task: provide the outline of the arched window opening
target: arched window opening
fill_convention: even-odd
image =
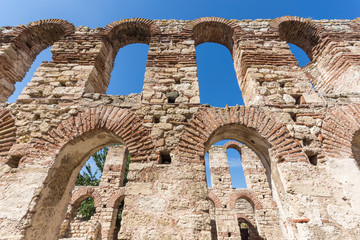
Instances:
[[[309,58],[305,52],[304,50],[303,50],[299,47],[294,44],[288,43],[287,43],[291,51],[297,60],[299,64],[299,67],[302,67],[310,63],[310,59]]]
[[[85,164],[77,177],[75,190],[73,191],[72,198],[75,199],[79,197],[83,199],[82,194],[102,194],[114,196],[119,188],[127,183],[127,175],[129,170],[130,158],[127,149],[124,145],[117,144],[105,147],[93,154]],[[67,211],[71,211],[67,215],[72,217],[67,217],[64,222],[60,230],[60,236],[69,237],[77,237],[82,236],[78,229],[88,229],[90,236],[95,234],[94,230],[101,221],[102,215],[112,211],[112,218],[110,232],[114,234],[114,239],[120,229],[121,218],[124,205],[123,201],[117,200],[115,204],[111,203],[100,203],[98,198],[98,203],[96,203],[92,197],[87,197],[80,205],[76,211],[75,216],[72,212],[75,205],[70,203]],[[96,212],[96,204],[100,207],[95,217],[93,217]],[[86,223],[92,219],[93,218],[92,222]],[[120,199],[124,199],[122,195]],[[106,226],[101,227],[105,228]]]
[[[107,89],[106,94],[113,95],[128,95],[132,93],[141,93],[143,86],[147,59],[147,55],[149,50],[149,45],[140,43],[123,46],[118,52],[115,59],[114,66],[113,70],[111,74],[110,82]]]
[[[60,238],[77,238],[84,237],[84,234],[88,232],[92,232],[94,234],[98,234],[96,230],[94,231],[90,231],[93,229],[96,229],[96,222],[93,218],[96,213],[96,209],[94,203],[94,198],[91,196],[86,196],[81,196],[72,206],[69,206],[69,212],[67,217],[63,223],[60,229],[60,233],[59,234]],[[82,202],[81,199],[85,199]],[[95,224],[95,228],[94,227]]]
[[[206,173],[206,177],[207,187],[210,188],[212,187],[211,180],[211,176],[209,162],[209,155],[210,154],[206,153],[205,158],[205,163]]]
[[[229,164],[230,176],[231,174],[232,184],[233,188],[247,188],[244,172],[242,160],[242,156],[238,150],[232,148],[228,148],[227,151],[227,156]]]
[[[291,21],[285,21],[279,24],[279,31],[280,39],[288,43],[295,44],[305,52],[311,61],[318,52],[318,47],[320,40],[320,33],[315,26],[308,22],[289,20]]]
[[[200,95],[201,104],[207,103],[213,106],[220,107],[240,105],[244,105],[241,91],[238,84],[231,54],[228,48],[218,43],[204,43],[196,46],[196,54]]]
[[[51,46],[49,46],[44,50],[40,52],[35,59],[30,68],[23,79],[19,82],[16,82],[14,86],[14,91],[7,101],[8,103],[12,103],[16,102],[22,91],[29,83],[33,77],[38,77],[36,73],[37,70],[44,61],[51,61],[52,59]]]
[[[210,152],[211,152],[211,156],[210,160],[206,158],[209,154],[207,153],[205,157],[205,161],[205,165],[207,165],[207,159],[209,162],[209,174],[207,173],[207,180],[209,185],[209,176],[210,174],[212,180],[215,182],[218,187],[222,187],[243,188],[247,188],[247,186],[244,173],[243,164],[241,160],[241,155],[239,149],[230,148],[226,148],[226,144],[235,141],[231,140],[222,140],[212,145]],[[241,147],[241,143],[237,142]]]
[[[241,236],[241,240],[262,239],[264,239],[259,236],[256,225],[255,214],[253,206],[250,202],[245,199],[241,198],[239,198],[236,202],[235,208],[238,216],[238,224],[240,231]]]

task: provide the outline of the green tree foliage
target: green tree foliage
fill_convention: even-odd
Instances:
[[[107,153],[108,153],[108,147],[102,149],[93,155],[92,158],[93,159],[95,163],[97,168],[93,174],[93,172],[90,164],[88,162],[85,166],[85,168],[83,172],[78,175],[75,185],[80,186],[98,186],[100,182],[101,174],[99,178],[97,175],[99,172],[102,173],[103,171],[105,161]],[[78,215],[81,215],[82,219],[87,221],[94,215],[96,210],[94,205],[94,201],[93,198],[88,198],[82,202],[78,210]]]
[[[78,215],[81,215],[81,218],[86,221],[87,221],[94,215],[96,210],[94,204],[94,199],[92,198],[88,198],[82,202],[78,210]]]
[[[108,147],[105,147],[93,155],[92,157],[95,163],[97,168],[93,174],[91,167],[91,166],[88,162],[85,166],[85,170],[81,173],[78,176],[75,185],[80,186],[98,186],[100,182],[100,177],[97,177],[98,172],[102,173],[103,171],[105,161],[108,151]]]

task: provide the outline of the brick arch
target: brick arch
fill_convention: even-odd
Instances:
[[[202,161],[206,151],[209,146],[218,141],[230,138],[225,135],[221,135],[218,131],[227,127],[238,127],[246,131],[251,131],[246,134],[250,137],[257,136],[257,139],[268,146],[263,146],[263,151],[271,148],[277,161],[308,161],[306,154],[302,151],[301,144],[296,140],[291,137],[285,125],[276,122],[272,116],[266,114],[260,110],[255,108],[240,106],[235,107],[219,108],[212,107],[210,108],[201,108],[185,129],[176,150],[178,151],[182,161],[192,161],[195,159]],[[258,144],[249,141],[244,143],[255,149]],[[236,135],[239,129],[234,129],[231,134]]]
[[[9,49],[0,57],[1,62],[0,71],[0,76],[1,80],[0,84],[1,88],[0,95],[0,101],[5,102],[11,95],[15,89],[14,84],[22,80],[36,57],[41,51],[50,46],[55,42],[59,40],[66,35],[70,34],[74,30],[74,26],[70,23],[64,20],[56,19],[48,19],[29,23],[27,26],[19,26],[1,36],[1,40],[5,43],[9,44],[13,47]]]
[[[71,198],[70,203],[73,207],[77,209],[80,206],[81,202],[87,198],[92,197],[94,200],[94,204],[95,208],[101,207],[101,203],[102,203],[101,199],[101,195],[98,190],[94,187],[80,187],[80,188],[74,191]]]
[[[3,108],[1,109],[0,110],[0,161],[2,162],[6,162],[11,166],[16,167],[17,163],[13,162],[13,160],[8,160],[7,157],[9,153],[11,147],[15,144],[16,140],[16,131],[15,120],[14,118],[8,110],[4,108]]]
[[[39,197],[34,197],[32,201],[35,210],[27,215],[27,220],[30,223],[25,232],[25,237],[30,239],[40,235],[47,239],[52,239],[56,237],[57,228],[61,226],[61,220],[66,212],[66,208],[70,199],[68,192],[75,181],[78,173],[75,169],[80,170],[81,163],[100,148],[115,143],[122,143],[126,144],[132,157],[132,161],[143,161],[156,160],[156,155],[152,153],[154,147],[148,130],[143,126],[142,121],[136,114],[126,109],[122,109],[112,106],[107,107],[91,108],[84,111],[61,122],[56,129],[51,130],[41,138],[34,140],[34,151],[39,154],[32,156],[33,161],[38,161],[37,164],[50,165],[48,173],[43,182],[43,188],[37,193]],[[53,216],[50,220],[45,216]]]
[[[133,43],[144,43],[149,44],[150,38],[156,35],[161,33],[160,28],[152,20],[141,18],[134,18],[130,19],[125,19],[108,24],[105,28],[101,33],[103,35],[108,37],[113,44],[116,51],[120,48],[126,45]]]
[[[255,210],[259,210],[263,208],[263,207],[261,203],[254,192],[250,190],[246,189],[238,189],[230,196],[229,203],[229,208],[231,209],[235,209],[236,203],[237,200],[241,198],[247,200],[253,206]]]
[[[253,223],[249,218],[242,214],[239,214],[238,212],[237,216],[237,220],[239,220],[241,218],[245,220],[247,222],[253,224]]]
[[[208,197],[214,204],[215,208],[220,208],[221,206],[221,202],[220,198],[213,192],[214,191],[208,190]]]
[[[92,108],[80,113],[65,120],[60,123],[57,128],[49,131],[47,136],[36,140],[36,147],[42,149],[46,148],[46,150],[55,154],[59,152],[66,144],[76,142],[78,138],[87,133],[102,129],[103,130],[110,132],[121,138],[127,146],[132,161],[139,161],[156,160],[156,156],[151,156],[154,146],[153,146],[149,132],[142,124],[142,120],[134,113],[126,109],[122,109],[117,107],[112,106],[108,107]]]
[[[360,107],[356,105],[349,105],[345,106],[336,108],[330,110],[324,119],[321,131],[321,135],[323,139],[323,153],[318,157],[324,156],[337,158],[340,157],[353,157],[352,148],[353,139],[357,134],[360,130]]]
[[[121,203],[124,200],[125,196],[125,187],[122,187],[119,189],[111,195],[107,203],[107,206],[110,208],[115,208],[119,207],[117,205]]]
[[[228,20],[223,18],[217,17],[204,17],[200,18],[194,20],[189,23],[184,27],[183,31],[186,32],[192,33],[196,46],[203,43],[208,42],[212,42],[221,44],[228,48],[232,54],[234,42],[233,38],[235,33],[242,31],[237,24],[238,20]]]
[[[237,150],[241,156],[241,150],[244,146],[238,142],[236,141],[230,141],[226,143],[225,142],[224,147],[226,150],[230,148]]]
[[[313,60],[315,56],[319,53],[320,49],[320,42],[322,37],[321,30],[318,26],[311,22],[309,19],[292,16],[286,16],[284,17],[276,18],[273,25],[279,33],[280,39],[296,45],[302,49],[308,56],[310,60]]]
[[[73,24],[65,20],[57,19],[47,19],[31,22],[26,25],[20,25],[14,28],[13,30],[3,34],[7,38],[2,38],[2,43],[10,42],[14,43],[20,46],[26,41],[34,41],[39,40],[33,37],[41,38],[40,41],[43,43],[50,43],[49,45],[55,41],[56,41],[62,36],[71,34],[75,29]],[[28,44],[34,44],[34,42],[28,42]]]

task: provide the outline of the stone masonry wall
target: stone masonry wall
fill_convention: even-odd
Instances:
[[[114,211],[123,195],[125,204],[118,239],[214,239],[214,217],[209,212],[209,198],[215,204],[215,222],[219,239],[239,239],[238,214],[233,211],[237,199],[244,199],[253,205],[255,226],[261,238],[267,239],[357,239],[360,234],[360,175],[358,154],[360,121],[359,90],[360,20],[312,20],[296,17],[282,17],[274,19],[240,20],[206,17],[194,20],[168,20],[126,19],[111,23],[104,28],[75,27],[70,23],[59,19],[44,20],[20,26],[0,28],[0,190],[0,239],[59,239],[72,197],[76,178],[85,161],[102,147],[121,143],[132,157],[125,190],[112,175],[105,176],[111,182],[105,182],[97,189],[86,188],[83,196],[93,196],[100,205],[91,232],[103,239],[111,239]],[[196,63],[196,46],[207,41],[225,45],[232,55],[238,82],[246,105],[217,108],[200,104],[200,97]],[[132,43],[144,43],[150,45],[142,93],[123,96],[105,94],[116,55],[120,48]],[[224,148],[210,146],[223,139],[231,139],[242,143],[246,148],[231,144],[241,152],[248,189],[232,189],[224,155]],[[14,82],[22,80],[36,55],[50,45],[53,56],[52,61],[42,64],[15,103],[4,103],[14,90]],[[214,189],[207,189],[204,160],[207,151],[220,163],[214,165],[213,172],[226,186],[215,181]],[[303,49],[312,61],[301,69],[286,43],[294,43]],[[114,169],[120,169],[122,151],[113,163]],[[108,191],[116,193],[112,198]]]

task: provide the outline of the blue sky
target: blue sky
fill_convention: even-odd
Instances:
[[[56,18],[66,20],[77,26],[84,25],[92,28],[104,27],[111,22],[126,18],[140,17],[151,19],[179,19],[192,20],[200,17],[211,16],[221,17],[229,19],[260,19],[274,18],[288,15],[316,19],[353,19],[359,17],[360,7],[360,0],[304,0],[298,1],[285,0],[279,1],[259,0],[237,1],[221,0],[184,0],[180,1],[174,0],[138,0],[126,1],[64,0],[60,1],[44,0],[0,0],[1,5],[0,26],[13,26],[43,19]],[[207,43],[199,45],[196,49],[201,102],[210,104],[214,106],[223,107],[227,104],[230,105],[243,104],[240,91],[237,82],[230,52],[224,47],[218,44]],[[107,94],[128,94],[133,92],[140,93],[142,88],[147,56],[148,46],[143,44],[134,44],[121,49],[117,56]],[[48,48],[38,56],[29,72],[22,82],[16,85],[16,91],[8,102],[14,102],[22,89],[32,77],[34,72],[41,62],[51,60],[51,54]],[[291,46],[291,50],[298,59],[301,67],[308,62],[305,54],[294,46]],[[235,153],[234,157],[240,158]],[[243,186],[239,183],[236,187]]]

